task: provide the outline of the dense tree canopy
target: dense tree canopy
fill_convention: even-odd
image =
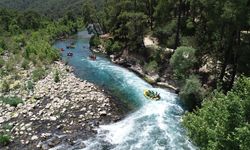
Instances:
[[[202,149],[212,150],[225,149],[231,149],[238,150],[236,149],[244,150],[248,149],[250,145],[249,133],[250,133],[249,117],[250,103],[250,78],[244,78],[239,79],[233,89],[226,95],[216,92],[212,95],[206,99],[202,105],[202,108],[191,114],[187,114],[184,118],[184,125],[188,128],[190,136],[197,145]]]
[[[0,8],[4,8],[13,9],[20,11],[35,11],[42,15],[54,18],[59,18],[64,17],[65,14],[70,11],[74,13],[76,15],[80,15],[81,13],[81,8],[83,4],[84,0],[0,0]],[[99,3],[103,0],[95,0],[96,3]]]

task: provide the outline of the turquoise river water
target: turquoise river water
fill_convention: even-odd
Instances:
[[[186,136],[185,131],[181,124],[181,118],[184,112],[184,110],[179,103],[179,100],[177,95],[168,91],[169,90],[158,88],[154,88],[136,75],[128,70],[114,64],[102,55],[96,55],[98,56],[96,61],[92,61],[87,57],[92,53],[89,49],[89,43],[90,35],[85,31],[78,33],[75,38],[56,42],[55,47],[65,49],[62,56],[65,61],[68,61],[69,65],[74,67],[76,76],[82,79],[98,85],[108,90],[124,103],[133,108],[133,111],[131,112],[122,120],[113,124],[100,126],[97,130],[98,132],[96,137],[84,141],[87,150],[168,150],[191,150],[196,149]],[[161,101],[151,101],[145,98],[143,94],[143,89],[150,89],[159,92],[161,96]],[[72,42],[76,43],[76,49],[66,49],[66,45],[68,45]],[[75,55],[72,57],[67,57],[66,55],[70,50]]]

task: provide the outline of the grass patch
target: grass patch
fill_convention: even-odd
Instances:
[[[6,93],[4,92],[9,92],[10,88],[10,86],[9,81],[5,80],[3,82],[2,80],[1,86],[0,84],[1,90],[0,91]]]
[[[34,87],[34,83],[33,82],[29,80],[26,85],[26,88],[31,91],[33,91]]]
[[[13,125],[8,124],[4,124],[2,128],[5,130],[11,130],[13,127]]]
[[[9,135],[5,134],[0,134],[0,145],[1,145],[5,146],[9,144],[11,140],[11,137]]]
[[[17,107],[18,104],[23,103],[23,100],[21,98],[15,97],[7,97],[9,98],[0,97],[0,101],[1,101],[6,104],[9,104],[11,106]]]
[[[25,58],[22,62],[21,67],[26,70],[29,69],[29,61],[26,59]]]
[[[58,83],[59,81],[60,83],[59,71],[57,69],[54,74],[54,82]]]
[[[32,72],[32,78],[34,82],[41,80],[43,78],[45,78],[43,77],[47,74],[46,73],[45,69],[41,68],[38,68]]]

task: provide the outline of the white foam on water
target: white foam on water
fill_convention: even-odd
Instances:
[[[96,138],[85,141],[86,146],[87,144],[86,150],[97,149],[103,149],[99,147],[102,142],[107,143],[114,146],[109,149],[118,150],[128,150],[126,149],[135,150],[157,150],[174,149],[179,150],[196,149],[188,140],[186,136],[182,133],[180,128],[178,124],[180,124],[180,120],[183,110],[176,102],[176,95],[168,92],[168,91],[160,89],[153,89],[161,93],[162,98],[161,101],[152,101],[144,99],[145,103],[139,110],[131,114],[124,119],[116,123],[102,126],[98,129],[98,133]]]

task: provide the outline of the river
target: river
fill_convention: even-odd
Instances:
[[[98,132],[96,136],[84,142],[86,146],[85,150],[167,150],[189,150],[196,149],[188,139],[185,133],[185,131],[181,124],[181,118],[184,112],[184,111],[179,102],[178,96],[165,89],[155,88],[140,78],[135,74],[124,68],[116,65],[111,62],[103,55],[97,55],[97,61],[92,61],[87,57],[92,53],[89,49],[89,43],[90,35],[85,31],[78,33],[75,38],[64,40],[66,41],[59,41],[55,43],[55,47],[60,48],[64,48],[65,50],[62,55],[62,57],[69,65],[74,67],[76,76],[82,79],[98,85],[108,90],[119,99],[130,107],[133,111],[131,112],[122,120],[113,124],[105,125],[100,126],[97,130]],[[161,101],[151,101],[145,98],[143,94],[143,89],[150,89],[159,92],[161,96]],[[66,49],[66,45],[68,45],[73,41],[76,45],[76,49]],[[67,57],[66,55],[69,51],[74,53],[73,57]]]

